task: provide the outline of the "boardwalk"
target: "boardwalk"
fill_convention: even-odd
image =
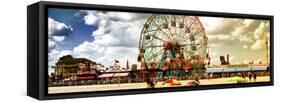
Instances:
[[[147,87],[146,83],[126,83],[124,84],[110,84],[96,85],[92,85],[76,86],[72,86],[54,87],[49,87],[48,90],[50,94],[61,93],[81,92],[101,91],[112,90],[118,90],[135,89],[145,88]],[[200,80],[201,85],[206,85],[223,84],[233,84],[236,82],[230,81],[230,78],[216,78],[218,79],[214,79],[208,80],[206,79]],[[256,81],[257,82],[266,82],[270,81],[270,77],[268,76],[264,76],[262,77],[258,77]],[[166,87],[161,84],[164,82],[158,82],[156,86],[155,87],[157,88],[164,87]],[[180,81],[182,84],[182,86],[186,84],[188,80],[183,80],[185,81]],[[247,77],[248,82],[250,82]],[[254,80],[250,81],[253,82],[253,81]]]

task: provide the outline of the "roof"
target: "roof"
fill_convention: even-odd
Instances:
[[[209,73],[221,73],[223,69],[224,68],[207,68],[206,72]]]
[[[105,73],[107,74],[102,74],[97,77],[99,78],[104,78],[109,77],[113,77],[114,73]]]
[[[82,80],[93,79],[97,78],[94,76],[80,76],[79,78],[78,76],[76,80]]]
[[[209,73],[215,73],[230,72],[236,72],[251,71],[262,71],[267,70],[267,67],[265,66],[256,66],[252,67],[246,67],[232,68],[206,68],[206,72]]]
[[[255,71],[265,70],[268,68],[266,67],[260,67],[257,66],[257,67],[251,69]]]
[[[121,77],[128,76],[130,74],[128,73],[104,73],[106,74],[102,74],[98,76],[98,78],[102,78],[111,77]]]
[[[130,74],[128,73],[116,73],[115,72],[114,77],[118,77],[127,76]]]

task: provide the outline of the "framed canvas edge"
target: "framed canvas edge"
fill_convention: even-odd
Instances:
[[[248,14],[232,13],[218,12],[196,11],[181,10],[156,8],[131,7],[125,6],[101,5],[91,4],[71,3],[55,2],[43,1],[39,1],[39,33],[40,31],[39,40],[39,67],[40,65],[39,72],[39,100],[59,99],[70,98],[94,97],[106,96],[123,95],[144,94],[149,93],[172,92],[184,91],[220,89],[252,87],[265,86],[274,86],[274,50],[273,48],[274,42],[273,43],[274,37],[274,15],[266,15]],[[270,73],[270,82],[246,83],[248,84],[234,84],[226,85],[228,84],[218,85],[211,85],[195,87],[180,87],[168,88],[146,89],[142,89],[120,90],[115,91],[93,92],[72,93],[62,94],[48,94],[48,85],[47,87],[48,79],[47,81],[48,73],[47,63],[48,55],[48,39],[47,28],[48,30],[47,23],[47,7],[59,7],[76,8],[89,9],[87,10],[95,9],[106,10],[130,12],[164,13],[169,14],[190,14],[198,16],[224,17],[239,18],[265,19],[270,20],[270,68],[271,66]]]

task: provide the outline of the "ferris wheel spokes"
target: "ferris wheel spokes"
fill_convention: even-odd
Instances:
[[[167,61],[172,60],[177,58],[177,56],[182,57],[182,61],[188,61],[195,60],[194,57],[195,55],[197,59],[201,58],[205,58],[206,52],[205,48],[207,47],[207,43],[206,36],[204,29],[201,23],[198,18],[199,17],[193,16],[168,15],[161,15],[156,14],[151,16],[146,23],[142,31],[139,49],[140,49],[140,54],[143,60],[140,60],[146,64],[152,63],[156,63],[158,67],[156,68],[162,68],[161,65]]]
[[[157,26],[157,30],[162,32],[162,34],[166,36],[168,39],[172,41],[174,39],[172,38],[169,36],[167,35],[170,35],[166,33],[168,32],[166,32],[162,29],[160,25],[158,25],[154,20],[152,24],[155,24]],[[161,34],[161,33],[160,32],[160,34]]]

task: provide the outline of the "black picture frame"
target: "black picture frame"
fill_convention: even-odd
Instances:
[[[137,94],[152,93],[169,92],[182,91],[199,90],[214,89],[237,88],[245,87],[268,86],[272,86],[274,83],[274,63],[274,56],[273,49],[274,45],[273,42],[274,30],[273,32],[274,24],[274,17],[271,15],[241,14],[235,13],[207,12],[203,11],[176,10],[172,9],[159,9],[153,8],[131,7],[120,6],[104,5],[85,4],[73,3],[51,2],[45,1],[42,1],[32,4],[27,7],[27,55],[27,95],[35,98],[41,100],[53,99],[70,98],[93,97],[101,96],[122,95]],[[68,93],[58,94],[48,94],[48,85],[47,87],[48,79],[47,81],[48,75],[48,25],[47,27],[48,21],[48,11],[47,11],[49,7],[62,8],[80,9],[95,10],[118,11],[132,12],[149,13],[154,13],[184,15],[206,16],[213,17],[225,17],[238,18],[261,19],[270,20],[270,78],[270,82],[261,82],[253,83],[221,85],[212,85],[193,87],[179,87],[167,88],[145,89],[137,89],[123,90],[121,91],[117,90],[113,91],[95,92]]]

